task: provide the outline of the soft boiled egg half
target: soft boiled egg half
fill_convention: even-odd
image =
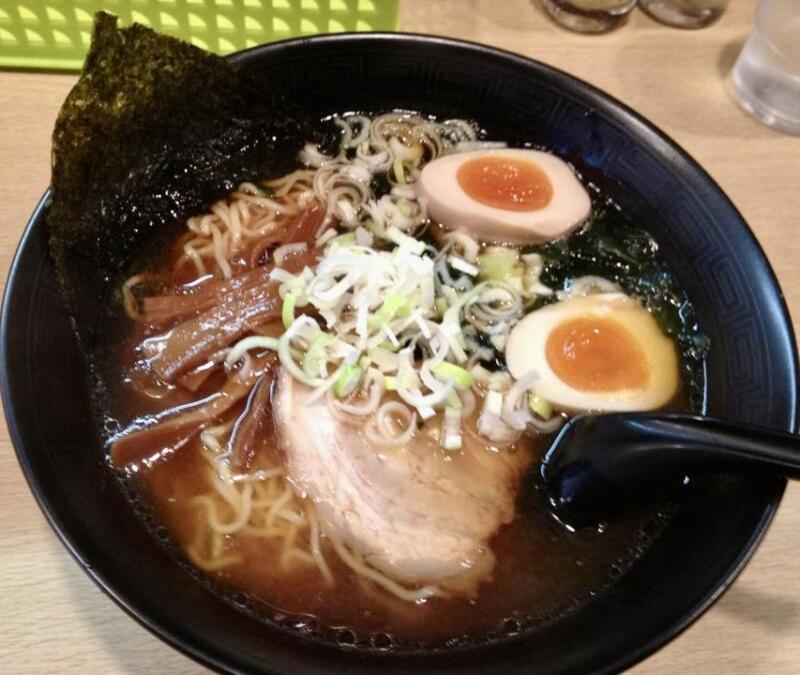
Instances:
[[[549,400],[556,409],[568,412],[587,411],[619,411],[652,410],[665,405],[676,393],[679,381],[678,359],[673,342],[663,334],[651,314],[636,300],[621,293],[603,293],[566,299],[530,313],[513,328],[506,343],[505,355],[511,376],[518,379],[534,370],[539,376],[532,386],[535,393]]]
[[[550,153],[525,149],[499,149],[459,153],[438,158],[423,167],[418,183],[421,196],[425,198],[430,217],[447,229],[462,229],[482,241],[523,242],[541,242],[556,239],[580,225],[590,214],[591,204],[589,195],[565,162]]]

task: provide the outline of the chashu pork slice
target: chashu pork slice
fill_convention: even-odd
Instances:
[[[487,543],[494,533],[514,518],[516,493],[522,476],[531,459],[529,449],[497,452],[466,434],[462,451],[446,455],[432,437],[420,432],[405,447],[395,450],[378,450],[362,432],[362,424],[343,421],[332,413],[325,399],[307,404],[309,389],[285,373],[280,376],[274,400],[276,425],[290,480],[301,496],[311,498],[316,504],[322,531],[363,554],[368,564],[398,582],[410,585],[434,584],[456,594],[473,595],[481,582],[490,578],[496,560]]]

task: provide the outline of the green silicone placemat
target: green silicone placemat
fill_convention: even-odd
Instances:
[[[220,54],[225,54],[262,43],[303,35],[349,31],[392,30],[396,28],[399,0],[24,0],[0,0],[0,67],[77,70],[81,67],[89,42],[94,12],[102,10],[118,15],[123,26],[138,22]]]

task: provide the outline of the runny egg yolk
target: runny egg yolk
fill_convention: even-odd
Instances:
[[[638,342],[625,326],[610,318],[594,317],[582,317],[565,321],[554,328],[547,339],[545,353],[549,366],[559,379],[575,389],[590,392],[616,391],[629,389],[640,390],[647,386],[650,378],[650,370],[647,359]]]
[[[483,156],[464,162],[457,171],[457,180],[460,187],[468,196],[482,204],[495,208],[511,211],[536,211],[548,205],[553,195],[553,187],[546,173],[535,163],[514,158],[499,156]]]

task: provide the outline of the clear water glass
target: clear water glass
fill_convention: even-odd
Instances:
[[[800,0],[761,0],[758,7],[756,27],[739,56],[731,76],[733,89],[736,99],[747,111],[766,124],[782,131],[800,135]]]
[[[637,0],[541,0],[542,6],[555,22],[564,27],[577,32],[588,33],[604,33],[620,26],[626,21],[629,14],[636,4]]]
[[[708,25],[720,17],[728,5],[729,0],[639,0],[640,7],[655,19],[663,23],[680,28],[701,28]]]

